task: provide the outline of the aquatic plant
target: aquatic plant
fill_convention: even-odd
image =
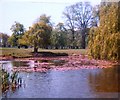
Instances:
[[[7,70],[6,72],[3,68],[2,71],[2,75],[1,80],[2,78],[2,87],[1,85],[2,89],[2,92],[7,90],[9,87],[9,73],[7,73]]]
[[[1,77],[2,81],[1,88],[3,93],[10,89],[13,91],[15,91],[15,88],[21,85],[22,84],[22,80],[19,76],[18,78],[18,72],[13,72],[10,76],[10,72],[9,74],[5,69],[2,69],[1,72],[2,73]]]

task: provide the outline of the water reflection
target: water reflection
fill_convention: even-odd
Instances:
[[[13,66],[11,61],[0,61],[0,66],[1,70],[2,68],[6,70],[7,70],[8,73],[12,73],[12,66]]]
[[[101,69],[101,71],[100,72],[95,74],[91,72],[89,75],[89,81],[91,85],[91,87],[95,90],[93,91],[100,92],[120,92],[119,81],[117,80],[120,80],[119,78],[120,74],[120,66],[116,66],[114,67],[105,69]]]
[[[9,90],[7,93],[7,97],[12,98],[106,98],[117,98],[118,96],[118,92],[120,92],[118,88],[118,77],[120,73],[120,66],[116,66],[112,68],[100,69],[83,69],[77,70],[61,71],[51,70],[51,69],[46,72],[29,72],[31,73],[23,72],[19,73],[19,76],[21,76],[23,81],[22,83],[22,87],[17,90],[13,93],[12,94]],[[12,69],[13,66],[11,62],[4,62],[4,67],[6,66]]]
[[[29,62],[27,61],[12,61],[12,65],[17,67],[22,66],[29,66]]]

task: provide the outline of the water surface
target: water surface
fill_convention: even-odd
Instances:
[[[118,98],[118,93],[120,92],[118,78],[119,78],[120,70],[120,66],[115,66],[115,67],[99,69],[100,68],[94,69],[86,69],[72,70],[62,71],[51,69],[46,72],[29,72],[31,73],[24,72],[20,72],[19,75],[22,79],[23,80],[21,88],[17,89],[13,92],[12,91],[8,91],[7,94],[3,94],[3,97],[14,98]],[[13,67],[14,61],[4,61],[3,67],[9,69],[8,71],[11,71],[12,67]],[[28,62],[24,63],[22,66],[30,63]]]

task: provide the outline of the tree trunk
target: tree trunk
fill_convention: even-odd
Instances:
[[[34,45],[34,53],[38,53],[38,48],[36,42]]]
[[[36,47],[34,47],[34,53],[38,53],[38,48]]]
[[[75,45],[74,46],[75,36],[75,32],[76,31],[72,30],[72,49],[74,49]]]
[[[85,49],[86,47],[86,43],[85,38],[86,40],[85,34],[85,30],[83,30],[82,33],[82,44],[81,45],[82,49]]]

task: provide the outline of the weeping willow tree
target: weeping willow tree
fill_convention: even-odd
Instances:
[[[104,3],[101,5],[100,12],[100,23],[99,27],[94,28],[93,27],[90,31],[88,47],[89,48],[88,53],[90,56],[96,59],[100,59],[115,60],[120,60],[120,2],[115,2],[117,3],[113,2],[115,3]]]

